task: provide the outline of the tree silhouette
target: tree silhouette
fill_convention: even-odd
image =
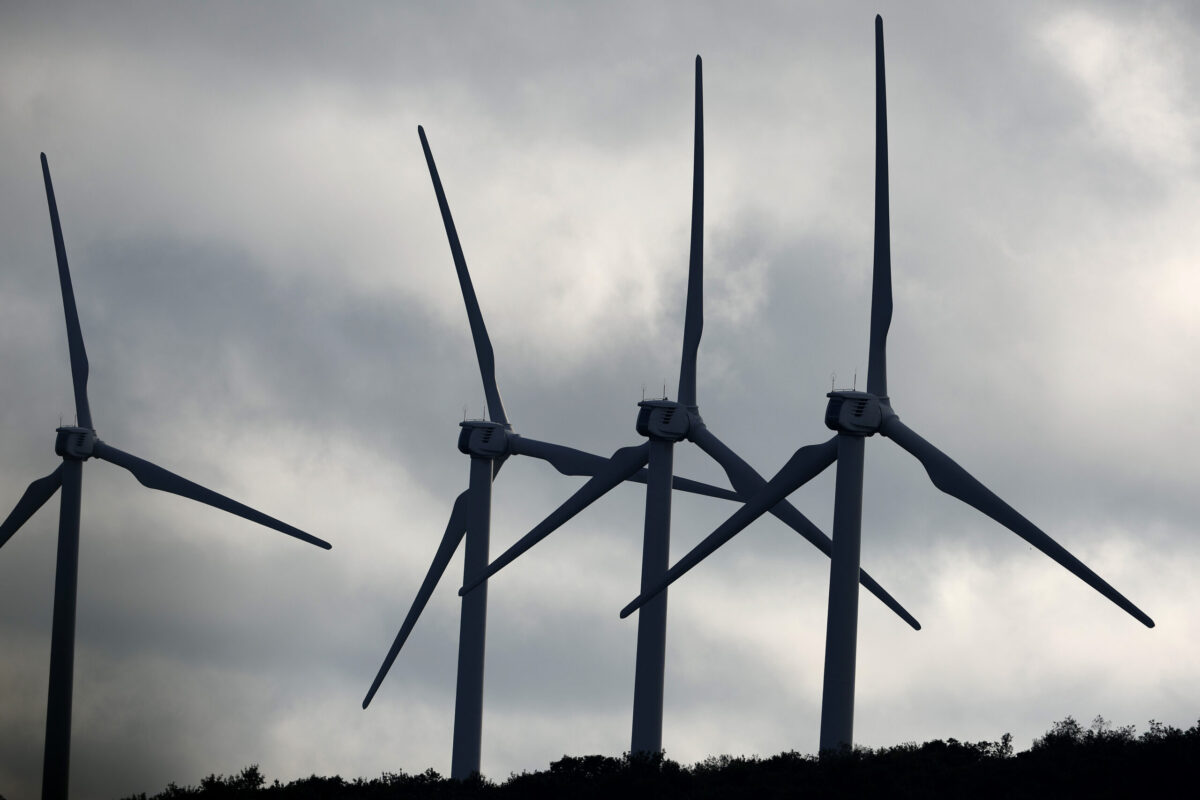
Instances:
[[[765,758],[757,756],[714,756],[688,767],[669,760],[663,752],[643,754],[564,756],[544,771],[515,773],[499,784],[476,774],[467,780],[446,779],[432,769],[419,774],[386,773],[375,779],[309,776],[286,784],[275,781],[270,786],[255,764],[230,777],[210,775],[197,787],[170,786],[157,796],[137,795],[126,800],[225,800],[229,798],[309,800],[404,798],[408,799],[467,800],[493,798],[532,800],[571,798],[652,798],[700,800],[723,798],[832,798],[874,796],[893,798],[961,797],[984,798],[1116,798],[1169,795],[1195,783],[1195,764],[1200,762],[1200,722],[1185,731],[1153,720],[1139,737],[1133,725],[1117,727],[1099,715],[1086,728],[1071,716],[1057,722],[1026,751],[1015,754],[1010,733],[996,741],[962,742],[953,738],[874,749],[858,747],[824,759],[791,751]]]

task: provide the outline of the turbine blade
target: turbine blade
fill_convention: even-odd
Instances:
[[[617,450],[609,461],[607,468],[598,472],[568,499],[532,530],[489,565],[484,574],[460,589],[459,594],[464,595],[485,582],[492,576],[613,488],[640,470],[648,462],[650,445],[646,442],[640,445]]]
[[[749,497],[735,491],[712,486],[695,480],[672,476],[672,486],[674,490],[745,503]],[[643,469],[629,479],[641,483],[646,483],[648,478],[648,471]]]
[[[695,426],[689,433],[689,438],[722,467],[734,488],[747,500],[752,498],[767,485],[767,481],[705,426]],[[782,500],[769,510],[811,543],[827,555],[830,551],[830,539],[786,500]],[[793,510],[794,514],[783,511],[784,506]],[[783,519],[783,513],[787,513],[788,519]]]
[[[325,549],[331,549],[331,545],[325,541],[164,469],[145,460],[97,440],[94,451],[94,456],[123,467],[133,474],[136,479],[146,487],[182,496],[217,508]]]
[[[442,185],[423,127],[418,126],[419,135],[441,213],[465,304],[485,392],[489,418],[493,422],[507,426],[508,422],[495,378],[494,353],[479,306],[456,229]]]
[[[982,512],[1021,537],[1148,627],[1154,627],[1153,620],[1064,548],[996,495],[949,457],[893,416],[884,423],[881,432],[919,460],[925,468],[931,480],[937,488]]]
[[[610,463],[610,459],[572,448],[514,435],[509,438],[511,452],[544,460],[550,464],[563,475],[595,475]],[[737,492],[685,478],[673,477],[673,489],[723,499],[745,502],[747,498]],[[645,484],[647,480],[647,471],[643,469],[626,480]]]
[[[48,476],[32,481],[12,511],[0,526],[0,548],[23,526],[23,524],[52,497],[62,484],[62,464]]]
[[[705,426],[698,426],[688,434],[696,444],[722,466],[734,487],[745,497],[750,498],[767,486],[767,481]],[[794,530],[829,558],[832,551],[832,540],[786,499],[781,499],[769,512]],[[914,629],[920,630],[920,623],[864,570],[860,570],[860,581],[863,586]],[[833,449],[836,456],[836,443]]]
[[[51,222],[65,316],[76,408],[77,424],[90,430],[93,426],[87,394],[89,366],[83,339],[70,275],[61,225],[46,155],[41,153],[41,162]]]
[[[873,277],[867,391],[881,397],[887,397],[886,340],[893,311],[891,277],[886,98],[882,18],[877,15],[875,27],[876,41],[876,167]]]
[[[695,406],[697,402],[696,374],[698,350],[703,328],[703,215],[704,181],[703,116],[702,93],[702,59],[697,55],[695,65],[695,112],[693,189],[688,287],[683,347],[678,396],[678,402],[686,406]]]
[[[466,532],[466,508],[468,492],[464,491],[456,498],[443,536],[424,579],[401,627],[386,656],[362,704],[364,710],[369,705],[409,636]]]
[[[807,446],[798,450],[775,476],[743,506],[668,570],[660,582],[641,594],[621,610],[620,617],[627,617],[691,569],[801,485],[816,476],[834,461],[837,451],[836,436],[821,444]]]
[[[547,462],[563,475],[595,475],[597,471],[609,463],[609,459],[572,448],[542,441],[523,436],[511,435],[509,439],[510,451],[517,454],[537,458]]]

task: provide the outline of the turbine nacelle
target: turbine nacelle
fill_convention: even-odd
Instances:
[[[462,453],[481,458],[494,459],[507,454],[509,450],[509,434],[505,425],[481,420],[470,420],[460,423],[462,430],[459,437],[458,448]]]
[[[89,428],[70,426],[56,428],[57,434],[54,452],[62,458],[79,461],[85,461],[93,456],[95,445],[99,441],[94,430]]]
[[[880,431],[883,424],[890,418],[896,416],[889,403],[889,399],[865,392],[851,391],[835,391],[826,394],[829,399],[825,417],[825,424],[830,429],[844,434],[868,437]]]
[[[685,439],[692,427],[694,413],[698,422],[699,417],[694,410],[678,402],[663,400],[644,400],[638,403],[640,409],[635,428],[639,434],[654,439],[675,442]]]

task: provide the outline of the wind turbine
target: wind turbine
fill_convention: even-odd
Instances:
[[[837,471],[820,740],[821,752],[852,747],[864,445],[867,437],[880,432],[919,460],[938,489],[972,506],[1023,538],[1148,627],[1155,626],[1149,617],[1074,556],[982,484],[958,464],[900,421],[891,405],[886,384],[886,341],[892,310],[883,28],[881,17],[875,17],[877,132],[874,255],[867,391],[831,391],[824,421],[837,435],[823,444],[799,449],[767,486],[673,567],[666,576],[621,610],[624,618],[646,603],[763,513],[828,466],[829,449],[836,448]]]
[[[94,429],[86,390],[89,370],[48,163],[44,152],[41,160],[54,241],[66,323],[76,409],[76,425],[57,428],[55,451],[63,463],[52,473],[31,483],[13,510],[0,526],[0,548],[4,545],[29,518],[49,500],[58,489],[62,488],[53,614],[47,719],[42,798],[66,798],[68,788],[74,645],[82,471],[84,462],[94,456],[127,469],[142,485],[202,502],[328,550],[331,544],[99,440]]]
[[[670,492],[674,444],[686,440],[696,444],[722,467],[739,496],[749,498],[767,484],[764,478],[706,427],[698,411],[696,383],[697,354],[703,325],[703,143],[702,60],[697,55],[695,65],[695,120],[694,171],[688,291],[678,400],[642,400],[635,429],[650,440],[645,444],[616,451],[605,469],[600,472],[542,522],[497,559],[479,577],[466,581],[460,592],[466,599],[487,588],[480,584],[649,462],[649,479],[647,484],[641,585],[643,592],[660,583],[668,567],[671,499]],[[667,603],[665,592],[644,605],[639,614],[631,750],[636,753],[652,753],[662,750],[662,721]],[[767,509],[824,553],[831,554],[831,540],[782,497]],[[919,630],[920,624],[864,571],[855,578],[911,626]],[[823,468],[834,461],[836,450],[827,446],[818,454]]]
[[[564,475],[594,475],[608,466],[608,459],[572,448],[533,439],[515,433],[507,417],[496,382],[494,355],[449,206],[424,130],[419,125],[418,132],[444,224],[465,304],[483,384],[489,420],[463,420],[457,448],[471,458],[469,488],[456,498],[446,529],[418,593],[362,704],[364,709],[369,705],[410,634],[465,535],[464,581],[475,580],[488,565],[492,481],[509,455],[524,455],[544,459]],[[485,587],[462,600],[451,772],[451,777],[462,780],[479,771],[482,731],[483,680],[487,596]],[[667,483],[681,490],[743,502],[749,499],[737,493],[681,477]],[[634,470],[624,478],[646,483],[648,474]]]

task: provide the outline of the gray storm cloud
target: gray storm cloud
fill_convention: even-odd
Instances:
[[[1196,465],[1196,314],[1196,16],[1189,6],[884,4],[719,6],[358,5],[352,14],[315,3],[211,6],[13,4],[0,11],[0,506],[53,467],[51,431],[72,407],[67,352],[37,153],[50,157],[92,367],[92,408],[100,436],[334,542],[329,554],[156,492],[103,465],[85,471],[72,782],[79,797],[117,797],[258,763],[269,777],[449,769],[460,563],[457,558],[368,712],[359,704],[414,594],[468,471],[454,445],[462,415],[480,416],[484,400],[464,313],[415,130],[428,130],[493,342],[504,403],[519,431],[603,454],[636,442],[635,402],[677,382],[688,249],[692,58],[704,54],[707,140],[706,327],[698,362],[704,419],[767,476],[800,445],[824,439],[824,391],[865,378],[873,190],[872,15],[887,23],[895,316],[889,340],[890,388],[897,412],[1155,617],[1148,632],[1010,534],[932,487],[916,460],[883,441],[868,447],[862,562],[925,626],[913,633],[870,597],[862,600],[856,736],[868,746],[939,737],[1030,739],[1064,716],[1192,725],[1197,714]],[[638,590],[643,492],[623,486],[508,568],[491,583],[482,767],[497,779],[568,754],[628,748],[635,628],[616,613]],[[671,589],[664,744],[674,759],[817,747],[827,562],[780,524],[764,519]],[[40,779],[57,506],[50,505],[0,551],[0,794],[32,796]],[[495,484],[492,554],[499,554],[579,486],[542,464],[513,459]],[[733,512],[721,501],[678,497],[673,510],[673,559]],[[795,505],[828,531],[834,483],[829,473],[794,494]],[[677,473],[724,484],[713,465],[680,447]]]

